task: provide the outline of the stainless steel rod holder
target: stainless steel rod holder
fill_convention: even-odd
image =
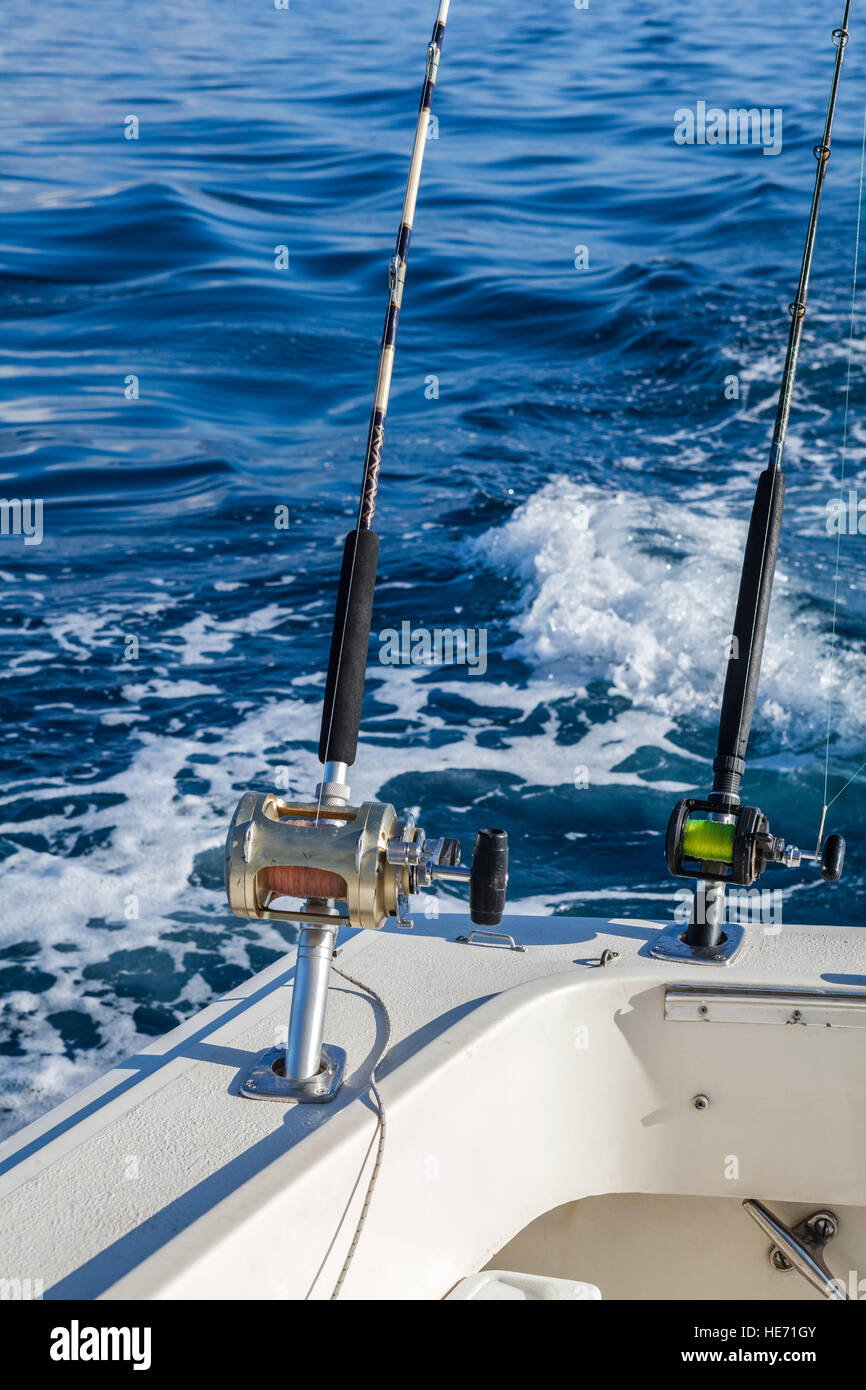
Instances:
[[[711,948],[721,941],[724,931],[726,911],[726,895],[725,884],[721,882],[698,880],[691,919],[686,936],[687,941],[692,945],[702,947]]]
[[[325,1103],[333,1099],[342,1083],[346,1057],[343,1049],[324,1045],[323,1040],[330,972],[337,931],[335,926],[304,926],[301,931],[298,949],[287,1042],[284,1047],[274,1047],[259,1055],[241,1085],[241,1094],[250,1099],[303,1103]]]
[[[322,1065],[322,1048],[331,963],[336,939],[336,928],[304,926],[300,933],[285,1058],[285,1078],[291,1082],[306,1082],[319,1073]]]

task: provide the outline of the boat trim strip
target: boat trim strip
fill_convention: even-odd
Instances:
[[[728,988],[724,987],[670,986],[665,990],[665,1020],[675,1022],[746,1023],[844,1028],[866,1028],[866,993],[823,990],[780,989],[753,987]]]

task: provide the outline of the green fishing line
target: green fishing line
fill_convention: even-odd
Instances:
[[[683,834],[683,857],[697,860],[730,863],[732,859],[733,844],[735,832],[735,825],[701,819],[689,819],[686,823]]]

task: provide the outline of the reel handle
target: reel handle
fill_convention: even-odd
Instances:
[[[508,833],[500,829],[489,828],[477,832],[472,858],[470,876],[470,916],[473,923],[483,927],[500,925],[505,907],[508,876]]]
[[[829,834],[825,841],[820,863],[821,877],[828,882],[838,882],[842,875],[846,849],[845,839],[838,833]]]

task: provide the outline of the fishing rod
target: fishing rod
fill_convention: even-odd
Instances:
[[[782,463],[803,328],[821,197],[831,150],[831,137],[842,65],[849,36],[848,25],[851,0],[846,0],[842,25],[831,34],[836,51],[830,95],[821,143],[813,151],[817,163],[809,218],[796,296],[788,308],[791,320],[768,465],[758,480],[746,543],[722,701],[712,790],[706,799],[681,799],[671,815],[666,838],[666,859],[671,874],[699,880],[692,917],[682,941],[692,954],[705,952],[708,959],[723,960],[726,884],[751,885],[772,861],[796,868],[805,860],[817,861],[826,882],[841,878],[846,842],[839,834],[828,834],[822,853],[823,819],[815,854],[807,854],[771,834],[766,816],[757,808],[741,806],[739,795],[757,693],[781,530],[785,488]]]
[[[462,865],[459,840],[447,837],[430,840],[410,812],[399,817],[393,805],[371,801],[351,806],[347,772],[356,759],[380,540],[373,528],[399,320],[418,191],[450,0],[440,0],[427,60],[397,244],[389,265],[389,291],[366,447],[356,526],[345,537],[324,695],[318,754],[323,771],[314,802],[290,802],[270,793],[248,791],[240,800],[227,835],[225,877],[229,906],[236,916],[300,923],[299,941],[287,1043],[260,1055],[240,1090],[248,1098],[316,1103],[331,1100],[341,1085],[345,1058],[341,1049],[322,1045],[327,995],[337,934],[340,927],[381,929],[392,916],[400,927],[411,927],[409,896],[442,881],[468,884],[470,918],[480,928],[498,927],[504,911],[508,870],[507,834],[498,828],[477,832],[470,867]],[[300,899],[297,909],[280,905],[287,899]]]
[[[319,760],[327,770],[322,786],[345,784],[345,773],[355,760],[363,695],[379,545],[378,537],[372,529],[380,474],[385,422],[389,401],[399,319],[424,152],[450,0],[441,0],[427,56],[427,64],[396,247],[389,266],[389,295],[381,343],[375,391],[368,432],[356,528],[345,539],[343,558],[326,683],[319,746]]]

